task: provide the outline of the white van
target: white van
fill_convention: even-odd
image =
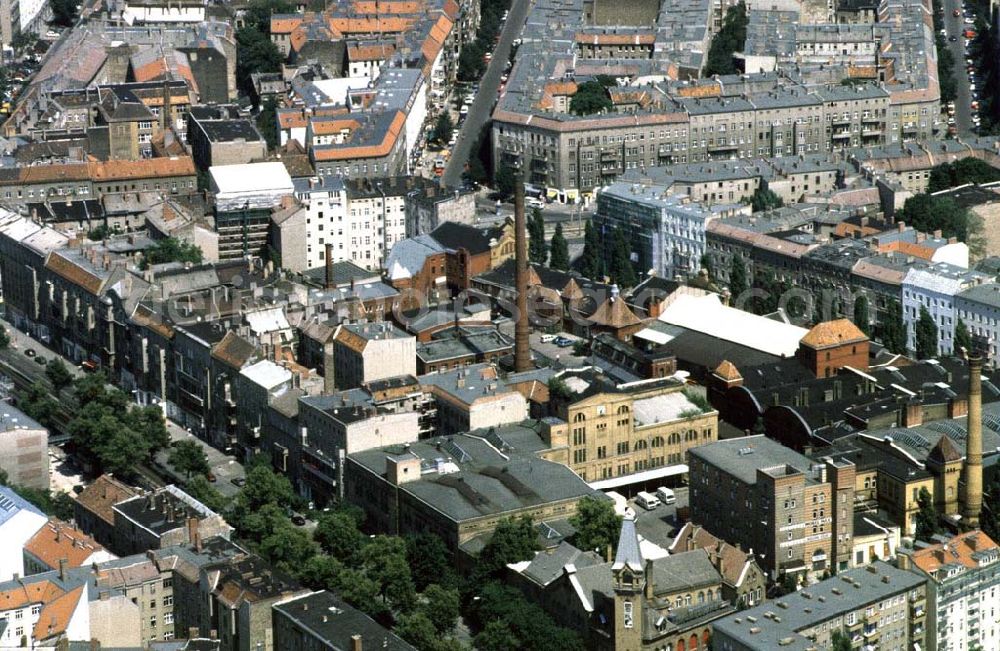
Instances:
[[[676,497],[673,490],[665,487],[659,487],[656,491],[656,495],[663,504],[668,505],[676,503]]]
[[[647,492],[642,491],[637,494],[635,501],[637,504],[647,510],[652,510],[656,508],[660,505],[660,500],[655,496]]]
[[[556,339],[557,335],[553,334],[543,334],[540,338],[540,343],[550,343]]]
[[[543,208],[545,204],[541,199],[533,197],[527,197],[525,201],[526,205],[531,208]]]
[[[622,495],[614,491],[607,491],[605,494],[613,500],[616,514],[621,517],[627,517],[631,510],[628,505],[627,499]]]

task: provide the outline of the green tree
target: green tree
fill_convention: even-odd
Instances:
[[[405,542],[399,537],[380,535],[371,539],[361,552],[362,567],[367,577],[374,581],[379,588],[379,594],[387,605],[398,611],[408,612],[412,610],[415,604],[416,592],[409,566],[407,562]]]
[[[6,328],[0,327],[0,350],[4,350],[8,348],[11,342],[10,336]]]
[[[970,237],[970,224],[974,224],[970,218],[968,211],[960,207],[951,197],[918,194],[907,199],[897,218],[905,222],[920,231],[929,233],[937,230],[941,230],[943,238],[954,237],[965,243]]]
[[[474,648],[480,651],[517,651],[523,648],[521,643],[505,620],[495,620],[488,623],[474,638]]]
[[[385,601],[380,594],[380,586],[359,569],[345,568],[338,575],[335,588],[347,602],[374,618],[382,619],[388,611]]]
[[[277,147],[279,142],[278,133],[277,110],[277,100],[273,97],[267,97],[263,102],[255,121],[258,129],[264,138],[269,150],[273,150]]]
[[[47,364],[45,371],[46,376],[55,388],[57,392],[71,385],[73,381],[73,377],[66,366],[61,359],[57,357]]]
[[[866,335],[871,336],[871,326],[869,310],[869,303],[866,295],[860,294],[855,300],[854,305],[853,320],[856,326],[863,331]]]
[[[982,184],[1000,181],[1000,170],[981,159],[973,157],[969,157],[958,160],[953,163],[943,163],[936,165],[931,171],[927,191],[930,194],[969,183],[974,184]]]
[[[588,498],[581,501],[578,505],[577,513],[570,518],[570,523],[576,531],[573,540],[576,547],[583,550],[596,551],[603,556],[606,549],[615,547],[617,543],[621,529],[622,518],[615,513],[613,502],[609,499]]]
[[[586,278],[593,280],[598,280],[598,275],[600,271],[603,254],[600,237],[591,221],[587,220],[585,223],[584,242],[584,248],[580,259],[579,266],[580,273]]]
[[[918,511],[915,517],[915,535],[918,540],[929,541],[933,535],[941,532],[941,527],[939,521],[938,515],[933,502],[933,498],[926,488],[921,488],[918,497]]]
[[[207,476],[211,470],[207,456],[200,444],[193,440],[182,440],[174,443],[168,457],[168,462],[179,472],[183,473],[189,481],[193,475]]]
[[[938,329],[933,318],[924,306],[922,305],[920,309],[919,318],[915,326],[915,351],[918,359],[926,359],[933,358],[938,356]]]
[[[436,584],[432,584],[423,592],[420,610],[429,620],[438,634],[443,635],[449,633],[454,629],[460,613],[460,596],[457,589],[446,588]]]
[[[52,24],[63,27],[71,27],[75,24],[77,17],[77,8],[78,0],[50,0],[49,4],[53,14]]]
[[[959,355],[965,354],[973,351],[973,342],[969,331],[963,320],[959,318],[956,323],[954,339],[954,354]]]
[[[905,354],[907,346],[907,334],[905,325],[903,320],[902,307],[899,301],[893,300],[888,304],[883,322],[881,325],[881,342],[889,351],[898,354]]]
[[[320,545],[326,553],[341,561],[348,563],[358,555],[365,543],[366,539],[359,529],[356,520],[346,513],[340,512],[323,514],[319,519],[314,534],[314,538]]]
[[[261,540],[257,550],[262,557],[282,570],[293,574],[298,570],[314,556],[316,551],[312,542],[304,531],[296,528],[286,517],[276,529]]]
[[[415,647],[418,651],[433,650],[439,638],[438,633],[433,624],[424,612],[419,611],[405,614],[400,616],[394,628],[395,633]]]
[[[731,260],[729,288],[733,301],[735,301],[750,288],[748,283],[746,266],[741,256],[737,255],[733,255]]]
[[[832,647],[831,651],[852,651],[853,647],[850,638],[848,637],[839,630],[835,630],[832,635],[831,641],[832,643]]]
[[[769,210],[782,207],[784,204],[780,196],[779,196],[771,190],[760,185],[755,191],[751,199],[752,212],[757,212]]]
[[[54,424],[56,415],[59,409],[59,405],[53,398],[46,387],[39,382],[35,382],[26,389],[18,394],[18,407],[27,415],[44,426],[51,429]]]
[[[407,560],[411,570],[411,574],[417,590],[424,591],[430,584],[439,584],[446,587],[455,585],[457,581],[453,568],[451,552],[439,536],[432,534],[419,534],[406,537],[407,553]]]
[[[550,245],[550,264],[551,268],[563,271],[567,271],[570,265],[568,245],[563,233],[562,223],[556,224],[556,227]]]
[[[722,28],[713,38],[707,56],[703,76],[736,74],[739,70],[734,60],[734,53],[742,49],[746,39],[747,15],[745,3],[742,2],[728,9],[724,18]]]
[[[548,257],[548,246],[545,237],[545,227],[543,215],[541,209],[534,207],[527,221],[527,228],[529,240],[528,252],[530,261],[534,263],[544,265]]]
[[[432,135],[433,140],[442,145],[447,144],[452,136],[454,130],[454,126],[448,110],[443,110],[437,117],[434,129]]]
[[[1000,473],[993,472],[991,479],[987,482],[984,490],[983,509],[981,515],[981,525],[982,529],[991,539],[996,540],[1000,539]]]
[[[570,102],[570,111],[577,115],[588,115],[610,111],[613,105],[607,90],[603,84],[598,81],[587,81],[578,85],[576,91],[573,95]]]
[[[621,288],[634,287],[638,281],[631,259],[631,249],[628,238],[623,228],[619,226],[614,230],[609,265],[612,278]]]
[[[143,269],[153,265],[170,262],[188,262],[196,264],[201,263],[203,258],[203,251],[195,244],[179,240],[172,236],[156,241],[153,246],[144,252],[141,265]]]
[[[481,579],[499,577],[504,571],[507,564],[531,559],[537,549],[537,534],[531,519],[526,516],[518,518],[505,518],[498,523],[490,540],[485,546],[480,554],[476,567],[476,575]]]
[[[184,489],[189,495],[217,513],[223,513],[227,508],[230,502],[220,493],[219,493],[203,475],[197,475],[185,483]]]
[[[291,509],[297,500],[291,485],[287,477],[277,474],[267,466],[259,464],[248,469],[246,473],[246,483],[237,495],[236,502],[248,511],[255,511],[266,505],[275,505],[284,510]]]
[[[253,83],[251,75],[255,73],[280,72],[283,60],[283,56],[267,34],[248,24],[236,31],[237,51],[237,82],[243,94],[247,96],[252,95]]]
[[[271,18],[273,14],[290,14],[296,12],[296,6],[286,0],[252,0],[247,5],[243,16],[245,25],[269,36]]]
[[[514,193],[517,180],[514,169],[507,165],[502,163],[497,166],[494,177],[494,183],[496,191],[504,198],[512,196]]]

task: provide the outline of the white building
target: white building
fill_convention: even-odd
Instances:
[[[332,263],[352,259],[352,250],[349,245],[353,223],[347,219],[347,197],[346,188],[341,177],[335,176],[319,176],[306,179],[294,179],[295,196],[306,209],[306,242],[307,270],[325,265],[327,245],[331,245]]]
[[[132,0],[125,3],[125,7],[122,13],[122,18],[128,25],[139,24],[198,24],[204,22],[206,17],[206,0]]]
[[[977,284],[987,281],[989,276],[945,263],[939,263],[926,266],[910,268],[903,280],[902,287],[902,298],[903,318],[907,333],[907,347],[911,352],[916,350],[916,328],[921,312],[921,307],[925,308],[933,319],[938,333],[938,355],[946,356],[954,352],[954,331],[956,323],[955,300],[957,294]]]
[[[0,469],[7,473],[9,482],[14,485],[40,489],[49,489],[48,430],[7,402],[0,402]]]
[[[23,547],[48,521],[47,516],[36,507],[22,498],[9,487],[0,486],[0,581],[8,581],[25,575],[23,556]],[[7,648],[1,642],[0,648]]]
[[[673,278],[678,275],[686,276],[698,271],[705,249],[707,224],[721,213],[700,204],[691,202],[689,197],[673,192],[668,186],[621,182],[599,189],[594,225],[608,238],[615,228],[623,228],[629,243],[636,269],[643,273],[651,269],[664,278]]]
[[[235,165],[213,166],[209,168],[210,182],[210,190],[215,196],[216,205],[219,211],[228,211],[263,208],[269,209],[281,204],[282,197],[294,195],[294,186],[287,170],[281,162],[262,162]]]
[[[0,623],[6,624],[0,627],[0,649],[58,649],[63,642],[91,642],[90,612],[86,584],[66,589],[45,575],[41,575],[34,581],[19,580],[0,583]]]
[[[407,237],[406,193],[385,186],[392,180],[377,180],[371,183],[364,179],[347,182],[347,206],[345,223],[342,235],[345,255],[334,260],[349,260],[368,270],[381,269],[393,245]],[[339,252],[341,242],[337,242]]]
[[[964,323],[978,349],[987,359],[988,364],[997,365],[1000,361],[1000,311],[1000,284],[990,282],[975,285],[958,293],[955,297],[956,318]]]
[[[939,651],[965,651],[976,648],[986,650],[1000,648],[1000,564],[1000,547],[981,531],[973,531],[955,537],[944,543],[917,550],[908,555],[900,555],[900,565],[929,578],[927,585],[927,648]]]

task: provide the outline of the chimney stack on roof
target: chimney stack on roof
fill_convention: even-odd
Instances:
[[[963,523],[966,528],[973,529],[978,527],[982,504],[982,493],[983,489],[982,478],[983,469],[982,452],[982,390],[981,386],[982,356],[978,351],[968,351],[969,373],[969,386],[965,470],[965,493],[963,497]]]
[[[516,299],[517,319],[515,325],[515,371],[520,372],[528,371],[532,368],[529,338],[530,332],[527,309],[528,273],[528,263],[525,208],[524,184],[523,179],[519,177],[515,183],[515,221]]]

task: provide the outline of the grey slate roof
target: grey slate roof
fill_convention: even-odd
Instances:
[[[713,627],[716,633],[743,642],[745,649],[764,651],[782,650],[801,651],[815,647],[812,641],[798,632],[895,595],[902,594],[923,584],[925,579],[912,572],[900,570],[882,561],[878,561],[870,566],[852,569],[803,590],[714,622]],[[780,616],[780,623],[765,617],[765,613],[773,613]]]
[[[635,520],[631,518],[623,518],[618,545],[615,559],[612,569],[616,570],[621,568],[628,567],[636,572],[641,572],[644,568],[643,561],[635,525]]]
[[[757,435],[715,442],[688,450],[690,454],[697,457],[748,484],[755,484],[757,470],[789,465],[804,473],[808,476],[812,463],[807,457],[763,435]]]

